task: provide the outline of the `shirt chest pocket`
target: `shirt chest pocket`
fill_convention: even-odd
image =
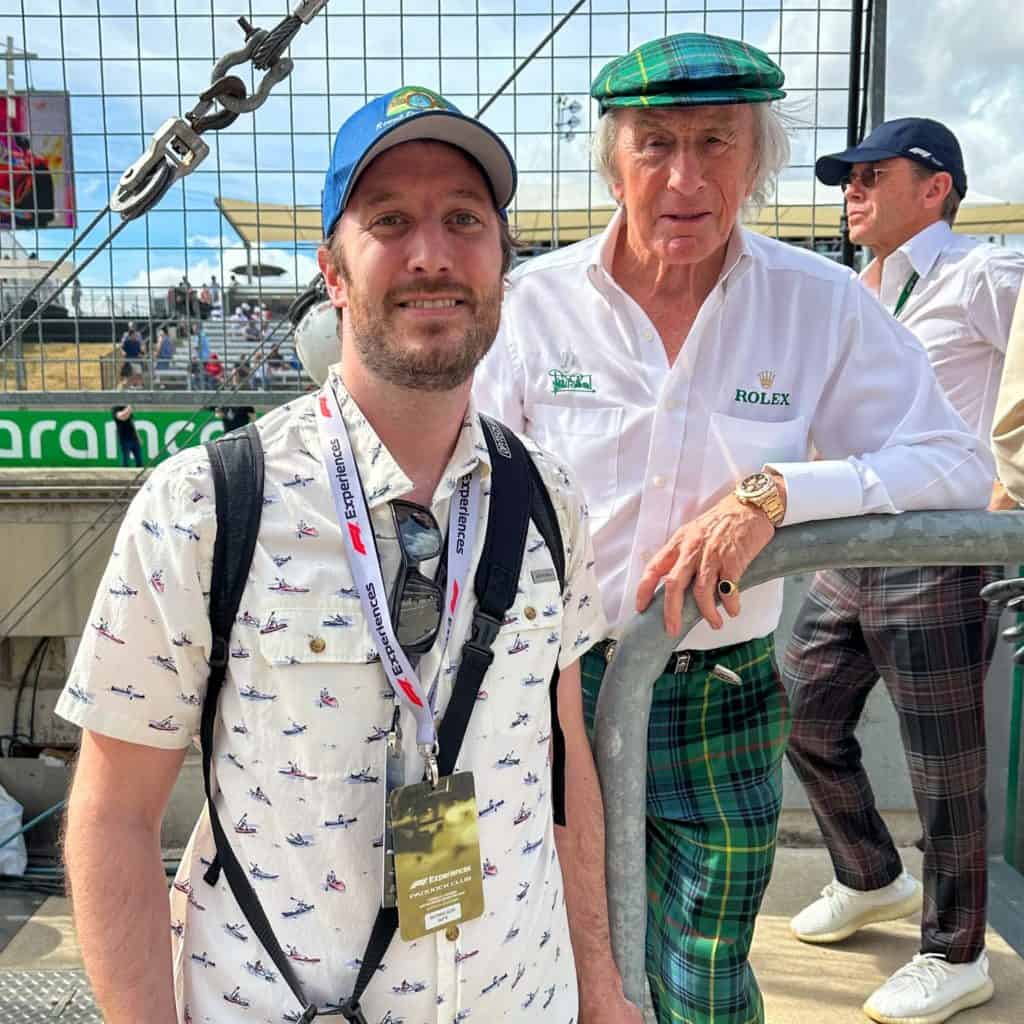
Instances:
[[[595,526],[613,514],[619,489],[618,459],[624,411],[621,407],[588,407],[535,403],[530,412],[530,434],[539,444],[564,460],[576,469],[584,492],[591,518],[598,521]]]
[[[507,614],[493,646],[495,659],[484,680],[482,688],[486,693],[481,707],[485,731],[495,737],[504,735],[506,744],[522,744],[524,749],[550,732],[549,686],[562,640],[562,599],[558,583],[545,552],[539,550],[525,558],[519,595]],[[532,528],[526,549],[536,542]]]
[[[277,718],[302,724],[327,721],[325,717],[341,711],[358,729],[376,724],[385,698],[377,657],[372,638],[356,600],[343,605],[308,607],[278,607],[261,609],[257,646],[258,657],[252,667],[248,700],[272,700]],[[240,695],[247,698],[247,689],[241,688]]]
[[[766,462],[800,461],[806,459],[809,445],[806,418],[801,416],[788,421],[768,422],[738,418],[721,413],[713,413],[709,421],[700,485],[700,505],[705,507],[719,500],[731,491],[741,478],[760,470]]]

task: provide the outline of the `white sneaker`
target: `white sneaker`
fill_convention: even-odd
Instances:
[[[840,942],[867,924],[900,919],[919,911],[922,905],[922,884],[905,872],[884,888],[861,893],[834,880],[822,890],[821,897],[798,914],[790,922],[791,931],[800,941],[822,944]]]
[[[993,996],[994,986],[989,976],[987,955],[983,952],[974,963],[950,964],[943,956],[935,954],[919,954],[909,963],[892,975],[864,1004],[863,1011],[871,1020],[884,1024],[940,1024],[962,1010],[983,1004]]]

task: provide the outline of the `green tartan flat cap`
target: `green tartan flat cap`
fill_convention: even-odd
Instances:
[[[677,106],[766,102],[783,98],[784,72],[764,51],[742,41],[700,33],[681,33],[647,42],[605,66],[592,82],[591,96],[598,101],[601,115],[610,108],[673,105]]]

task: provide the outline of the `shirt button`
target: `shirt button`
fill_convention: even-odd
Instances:
[[[309,642],[309,649],[314,653],[322,653],[326,648],[325,640],[321,637],[317,636],[311,638]]]
[[[666,481],[664,477],[660,475],[655,475],[652,479],[652,483],[654,487],[659,488],[663,487]]]
[[[527,606],[524,610],[524,615],[526,619],[531,620],[535,619],[537,614],[535,608],[531,606]]]
[[[450,925],[445,932],[446,939],[451,942],[455,942],[460,936],[460,928],[456,925]]]

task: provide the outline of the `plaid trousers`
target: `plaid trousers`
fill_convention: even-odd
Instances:
[[[654,1007],[660,1024],[764,1024],[763,1002],[748,956],[757,913],[772,870],[782,794],[781,765],[788,727],[786,700],[776,668],[771,638],[762,638],[719,651],[696,652],[686,673],[660,675],[654,685],[648,738],[647,829],[646,863],[648,895],[646,962]],[[585,720],[591,730],[606,661],[592,651],[582,661]],[[742,676],[741,685],[721,680],[711,673],[717,663]]]
[[[955,964],[975,960],[983,948],[986,919],[986,759],[983,684],[992,657],[998,618],[979,597],[981,587],[1001,575],[997,569],[983,567],[853,568],[818,573],[800,611],[782,666],[794,718],[788,758],[804,786],[830,853],[837,879],[854,890],[865,891],[887,886],[903,871],[900,857],[876,806],[854,731],[870,692],[881,674],[897,711],[913,789],[924,832],[924,901],[921,952],[942,954]]]

